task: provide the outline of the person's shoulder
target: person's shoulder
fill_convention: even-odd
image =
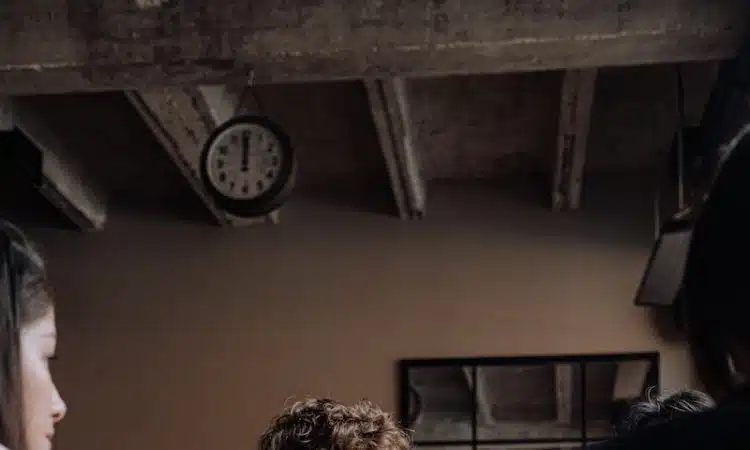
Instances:
[[[650,450],[648,449],[660,450],[672,448],[684,450],[718,450],[723,449],[746,448],[750,447],[750,407],[720,408],[716,410],[688,416],[659,425],[647,428],[615,440],[593,445],[588,448],[602,450],[629,449]]]

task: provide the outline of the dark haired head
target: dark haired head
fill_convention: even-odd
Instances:
[[[262,436],[259,443],[259,450],[409,450],[411,446],[410,436],[396,422],[391,415],[369,402],[363,401],[350,406],[339,403],[330,399],[321,399],[313,398],[295,403],[273,419],[272,423]]]
[[[750,125],[746,125],[721,149],[722,161],[708,196],[697,218],[685,268],[683,287],[685,315],[691,349],[699,376],[706,389],[718,398],[732,391],[736,383],[738,372],[750,375],[750,327],[746,326],[750,314],[750,277],[747,270],[750,254],[750,156]]]
[[[650,391],[646,400],[637,403],[631,406],[626,416],[617,427],[618,435],[624,435],[640,429],[668,422],[677,418],[710,410],[717,405],[710,396],[699,391],[691,390],[684,390],[668,396],[659,398],[652,397]]]
[[[52,298],[47,284],[43,260],[30,244],[21,231],[10,223],[0,221],[0,443],[14,450],[24,450],[26,446],[23,422],[23,401],[21,387],[20,348],[20,334],[21,328],[45,316],[53,306]]]

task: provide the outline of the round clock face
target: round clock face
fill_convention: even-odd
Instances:
[[[238,123],[224,130],[214,139],[209,148],[206,157],[206,172],[210,182],[218,192],[229,198],[237,200],[246,200],[258,197],[268,190],[280,176],[283,156],[280,142],[274,133],[261,125],[250,123]]]

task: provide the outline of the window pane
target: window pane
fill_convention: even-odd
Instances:
[[[454,366],[436,366],[434,367],[414,367],[409,369],[410,399],[408,420],[410,428],[414,430],[414,438],[415,442],[426,441],[471,441],[472,437],[473,404],[470,386],[472,378],[472,367]]]
[[[654,386],[658,380],[653,379],[654,371],[650,359],[636,360],[585,363],[586,405],[585,411],[587,435],[587,439],[605,439],[615,435],[615,426],[627,412],[627,408],[623,409],[623,405],[628,405],[642,398],[650,386]]]
[[[520,439],[578,439],[582,437],[582,430],[580,409],[581,387],[580,365],[576,363],[545,363],[532,365],[481,366],[477,368],[477,440]]]

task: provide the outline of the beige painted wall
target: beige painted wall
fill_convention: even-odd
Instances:
[[[291,396],[330,395],[348,402],[366,396],[393,410],[395,404],[394,362],[407,357],[661,351],[663,381],[666,388],[679,388],[691,383],[685,351],[680,345],[661,342],[645,311],[632,306],[632,297],[644,263],[649,242],[649,218],[632,211],[649,211],[646,198],[603,209],[590,197],[584,213],[554,214],[538,203],[477,191],[431,189],[429,220],[415,224],[328,207],[293,207],[280,226],[240,230],[223,230],[171,221],[115,216],[105,233],[35,232],[49,256],[59,296],[60,358],[54,369],[70,412],[60,429],[60,449],[86,450],[252,448],[265,423]],[[602,196],[600,203],[620,202],[615,194]]]

